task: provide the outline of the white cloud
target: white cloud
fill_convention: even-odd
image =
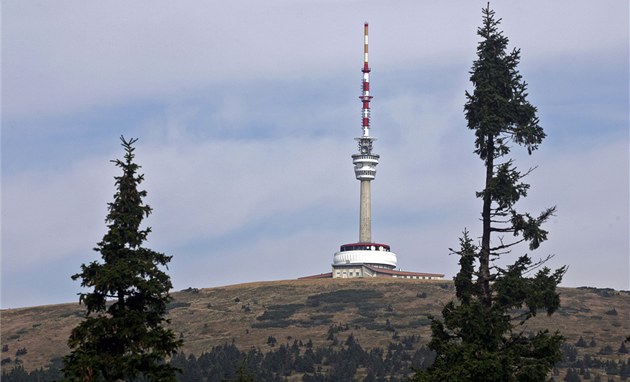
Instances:
[[[73,253],[89,253],[105,232],[102,223],[106,213],[106,204],[114,193],[113,181],[109,181],[114,173],[107,166],[107,158],[90,158],[82,162],[70,165],[67,169],[50,173],[32,172],[20,174],[3,179],[2,203],[3,235],[2,249],[3,259],[3,271],[24,271],[58,259]]]
[[[109,2],[100,4],[75,1],[48,3],[36,1],[8,2],[3,8],[3,71],[4,113],[10,117],[77,110],[134,99],[188,93],[213,84],[260,78],[300,77],[352,68],[361,48],[360,23],[366,19],[372,23],[373,64],[383,70],[473,57],[477,37],[474,33],[481,20],[480,9],[486,2],[460,1],[446,4],[409,1],[398,2],[396,6],[378,2],[300,3],[279,1],[261,3],[242,1],[214,3],[189,1],[185,5],[166,2]],[[595,3],[567,1],[553,2],[531,1],[527,5],[496,1],[497,14],[505,20],[502,26],[516,47],[522,47],[529,62],[546,56],[560,57],[577,53],[598,55],[627,50],[627,4],[620,2],[602,7]]]
[[[280,139],[271,141],[224,141],[193,143],[152,148],[150,152],[144,154],[144,170],[152,175],[147,178],[146,187],[152,190],[150,198],[156,209],[155,216],[160,217],[161,229],[169,233],[169,241],[182,242],[201,236],[213,238],[226,234],[248,223],[265,217],[305,208],[314,203],[330,199],[334,194],[334,188],[321,186],[341,177],[339,166],[333,160],[338,156],[326,154],[330,152],[342,152],[340,144],[327,139],[311,140]]]
[[[541,165],[531,176],[532,191],[530,200],[543,206],[556,204],[558,209],[557,215],[549,225],[550,237],[548,244],[540,250],[556,255],[553,264],[566,264],[570,267],[565,279],[565,283],[572,286],[589,285],[605,285],[619,289],[630,290],[630,260],[629,227],[628,181],[630,172],[628,158],[628,140],[605,143],[584,151],[548,152],[540,159]]]

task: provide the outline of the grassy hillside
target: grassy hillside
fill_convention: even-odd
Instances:
[[[428,315],[439,315],[442,306],[454,296],[453,282],[389,279],[344,279],[295,280],[252,283],[205,289],[190,289],[174,293],[169,313],[174,331],[185,340],[184,352],[198,355],[216,345],[233,341],[241,349],[257,348],[270,349],[267,340],[271,335],[280,343],[312,340],[315,346],[326,346],[329,331],[342,338],[352,332],[363,348],[386,347],[397,336],[421,335],[421,343],[426,343],[430,335]],[[609,345],[613,354],[601,354],[596,357],[614,360],[630,358],[617,352],[625,336],[630,334],[630,293],[605,289],[583,288],[560,288],[562,309],[551,317],[539,316],[530,321],[526,330],[535,331],[543,327],[562,332],[570,344],[575,344],[581,335],[588,344],[594,341],[595,346],[577,347],[578,357],[588,354],[595,355]],[[16,352],[25,353],[18,356],[27,370],[43,367],[52,359],[67,354],[66,340],[71,330],[83,318],[83,309],[77,304],[62,304],[18,309],[2,310],[1,315],[1,335],[3,367],[10,367],[15,364]]]

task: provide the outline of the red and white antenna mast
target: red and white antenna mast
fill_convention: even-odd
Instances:
[[[362,119],[363,137],[369,137],[370,119],[370,102],[372,98],[370,95],[370,85],[369,76],[370,70],[368,62],[368,25],[367,21],[364,25],[364,62],[362,71],[363,73],[362,94],[359,98],[361,99],[362,103]]]

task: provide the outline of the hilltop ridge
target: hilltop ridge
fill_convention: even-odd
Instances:
[[[385,347],[398,337],[420,335],[420,344],[426,344],[430,336],[430,315],[439,315],[444,304],[454,298],[454,287],[451,281],[431,281],[384,278],[365,279],[327,279],[256,282],[203,289],[189,288],[172,294],[173,299],[168,308],[172,328],[184,340],[183,353],[198,355],[224,343],[233,343],[243,351],[253,347],[269,350],[268,340],[271,336],[280,343],[287,343],[295,340],[310,341],[316,346],[330,346],[329,338],[331,330],[342,339],[351,333],[364,348]],[[577,348],[578,356],[589,354],[594,355],[607,346],[615,350],[612,354],[597,355],[612,360],[627,360],[629,356],[615,353],[625,336],[630,334],[630,292],[583,287],[579,288],[559,288],[562,302],[562,308],[551,317],[541,314],[531,320],[525,330],[534,331],[543,328],[560,331],[566,338],[568,344],[574,344],[582,337],[597,344],[593,347]],[[11,367],[18,358],[27,370],[45,367],[51,359],[60,357],[68,352],[66,341],[72,328],[83,318],[84,310],[78,303],[62,304],[2,310],[1,320],[3,353],[4,367]]]

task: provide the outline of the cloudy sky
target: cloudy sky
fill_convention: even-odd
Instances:
[[[69,279],[83,264],[100,258],[92,249],[105,233],[106,204],[112,200],[117,169],[108,160],[123,156],[118,136],[139,137],[136,159],[146,177],[147,201],[155,210],[146,222],[154,229],[146,246],[173,256],[169,271],[176,289],[208,287],[260,280],[289,279],[328,271],[338,245],[358,240],[358,182],[354,178],[351,158],[360,129],[360,95],[363,21],[370,22],[370,61],[372,69],[372,131],[381,160],[372,189],[374,240],[391,244],[402,270],[443,273],[450,279],[457,271],[457,258],[447,255],[464,229],[479,237],[481,201],[474,197],[483,180],[483,164],[473,153],[473,136],[463,116],[464,90],[472,90],[468,77],[479,39],[476,33],[485,1],[303,1],[287,0],[253,1],[57,1],[15,0],[2,3],[2,308],[78,301],[79,283]],[[512,46],[522,49],[520,69],[548,138],[532,156],[514,151],[519,168],[539,167],[527,180],[533,185],[528,198],[517,207],[533,213],[556,204],[559,212],[548,225],[550,239],[531,255],[536,259],[554,254],[550,267],[569,266],[563,285],[629,289],[628,1],[540,1],[491,3]]]

